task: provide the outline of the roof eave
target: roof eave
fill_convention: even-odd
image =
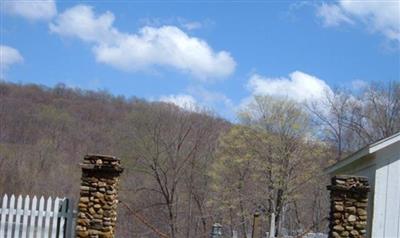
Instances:
[[[323,170],[327,174],[332,174],[336,171],[361,159],[368,155],[372,154],[382,149],[395,143],[400,141],[400,132],[398,132],[393,135],[383,139],[364,147],[346,158],[340,161],[325,169]]]
[[[370,150],[369,146],[367,146],[354,153],[345,159],[342,160],[336,163],[325,169],[324,170],[325,173],[328,174],[332,174],[336,171],[358,160],[364,157],[369,154],[370,154]]]

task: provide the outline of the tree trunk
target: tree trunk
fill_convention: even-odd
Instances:
[[[276,209],[275,226],[276,224],[275,231],[276,235],[279,236],[280,234],[280,225],[281,215],[283,204],[283,191],[282,189],[278,189],[277,196]]]

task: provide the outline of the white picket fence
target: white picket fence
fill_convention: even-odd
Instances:
[[[43,196],[39,199],[35,196],[31,199],[27,195],[24,199],[21,195],[16,198],[13,194],[10,198],[5,194],[1,202],[0,217],[0,238],[70,238],[74,236],[73,231],[73,209],[71,208],[70,201],[66,198],[56,198],[53,200],[50,196],[46,202]]]

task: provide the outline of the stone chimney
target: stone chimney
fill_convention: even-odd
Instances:
[[[330,187],[329,185],[327,190],[330,190],[331,206],[329,232],[329,238],[341,238],[347,237],[362,238],[366,237],[367,219],[368,193],[370,189],[367,177],[348,176],[342,175],[340,176],[336,176],[332,178]]]
[[[118,191],[119,177],[123,170],[121,166],[120,159],[112,156],[98,155],[86,155],[81,165],[82,169],[82,174],[80,190],[80,197],[78,207],[78,215],[76,223],[76,237],[81,238],[115,238],[115,225],[117,217]]]

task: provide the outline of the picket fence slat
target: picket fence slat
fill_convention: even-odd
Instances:
[[[54,207],[53,211],[54,211],[53,215],[55,219],[52,220],[52,229],[51,229],[52,231],[51,238],[58,238],[56,237],[57,233],[57,228],[58,218],[58,214],[59,208],[58,210],[59,204],[59,198],[56,198],[54,203]]]
[[[27,234],[28,215],[30,202],[30,197],[28,196],[30,195],[26,196],[24,203],[23,217],[22,226],[22,238],[26,238],[27,237],[26,233]]]
[[[35,230],[35,223],[37,203],[37,198],[35,195],[32,200],[31,216],[29,228],[29,233],[28,231],[29,238],[34,238],[35,236],[36,231]]]
[[[43,196],[38,200],[36,196],[33,196],[32,201],[28,195],[25,198],[20,195],[16,198],[15,194],[10,196],[4,195],[1,201],[0,214],[0,238],[64,238],[66,233],[73,234],[73,231],[66,230],[66,228],[72,228],[73,218],[73,209],[69,208],[69,201],[65,198],[53,198],[49,197],[45,200]]]
[[[50,212],[52,209],[52,201],[50,196],[47,201],[46,209],[44,215],[45,213],[45,220],[44,233],[44,237],[47,238],[49,237],[49,232],[50,216]]]
[[[10,199],[10,203],[8,215],[8,221],[7,234],[7,238],[12,238],[12,230],[14,223],[15,205],[15,197],[13,194]]]
[[[68,211],[67,208],[68,202],[67,204],[68,199],[67,201],[66,199],[61,202],[61,207],[59,217],[60,215],[60,221],[59,238],[64,238],[64,236],[65,220],[68,219],[66,216]]]
[[[37,233],[37,237],[42,237],[43,218],[44,204],[44,200],[43,195],[39,200],[39,205],[38,216]]]
[[[15,223],[14,237],[19,237],[20,233],[20,224],[22,212],[23,212],[22,207],[22,199],[23,199],[21,195],[19,195],[17,199],[17,205]]]
[[[8,202],[8,198],[7,194],[5,194],[2,203],[2,208],[1,208],[3,212],[1,213],[0,228],[0,237],[5,237],[5,233],[6,221],[5,222],[6,216],[6,212]]]

